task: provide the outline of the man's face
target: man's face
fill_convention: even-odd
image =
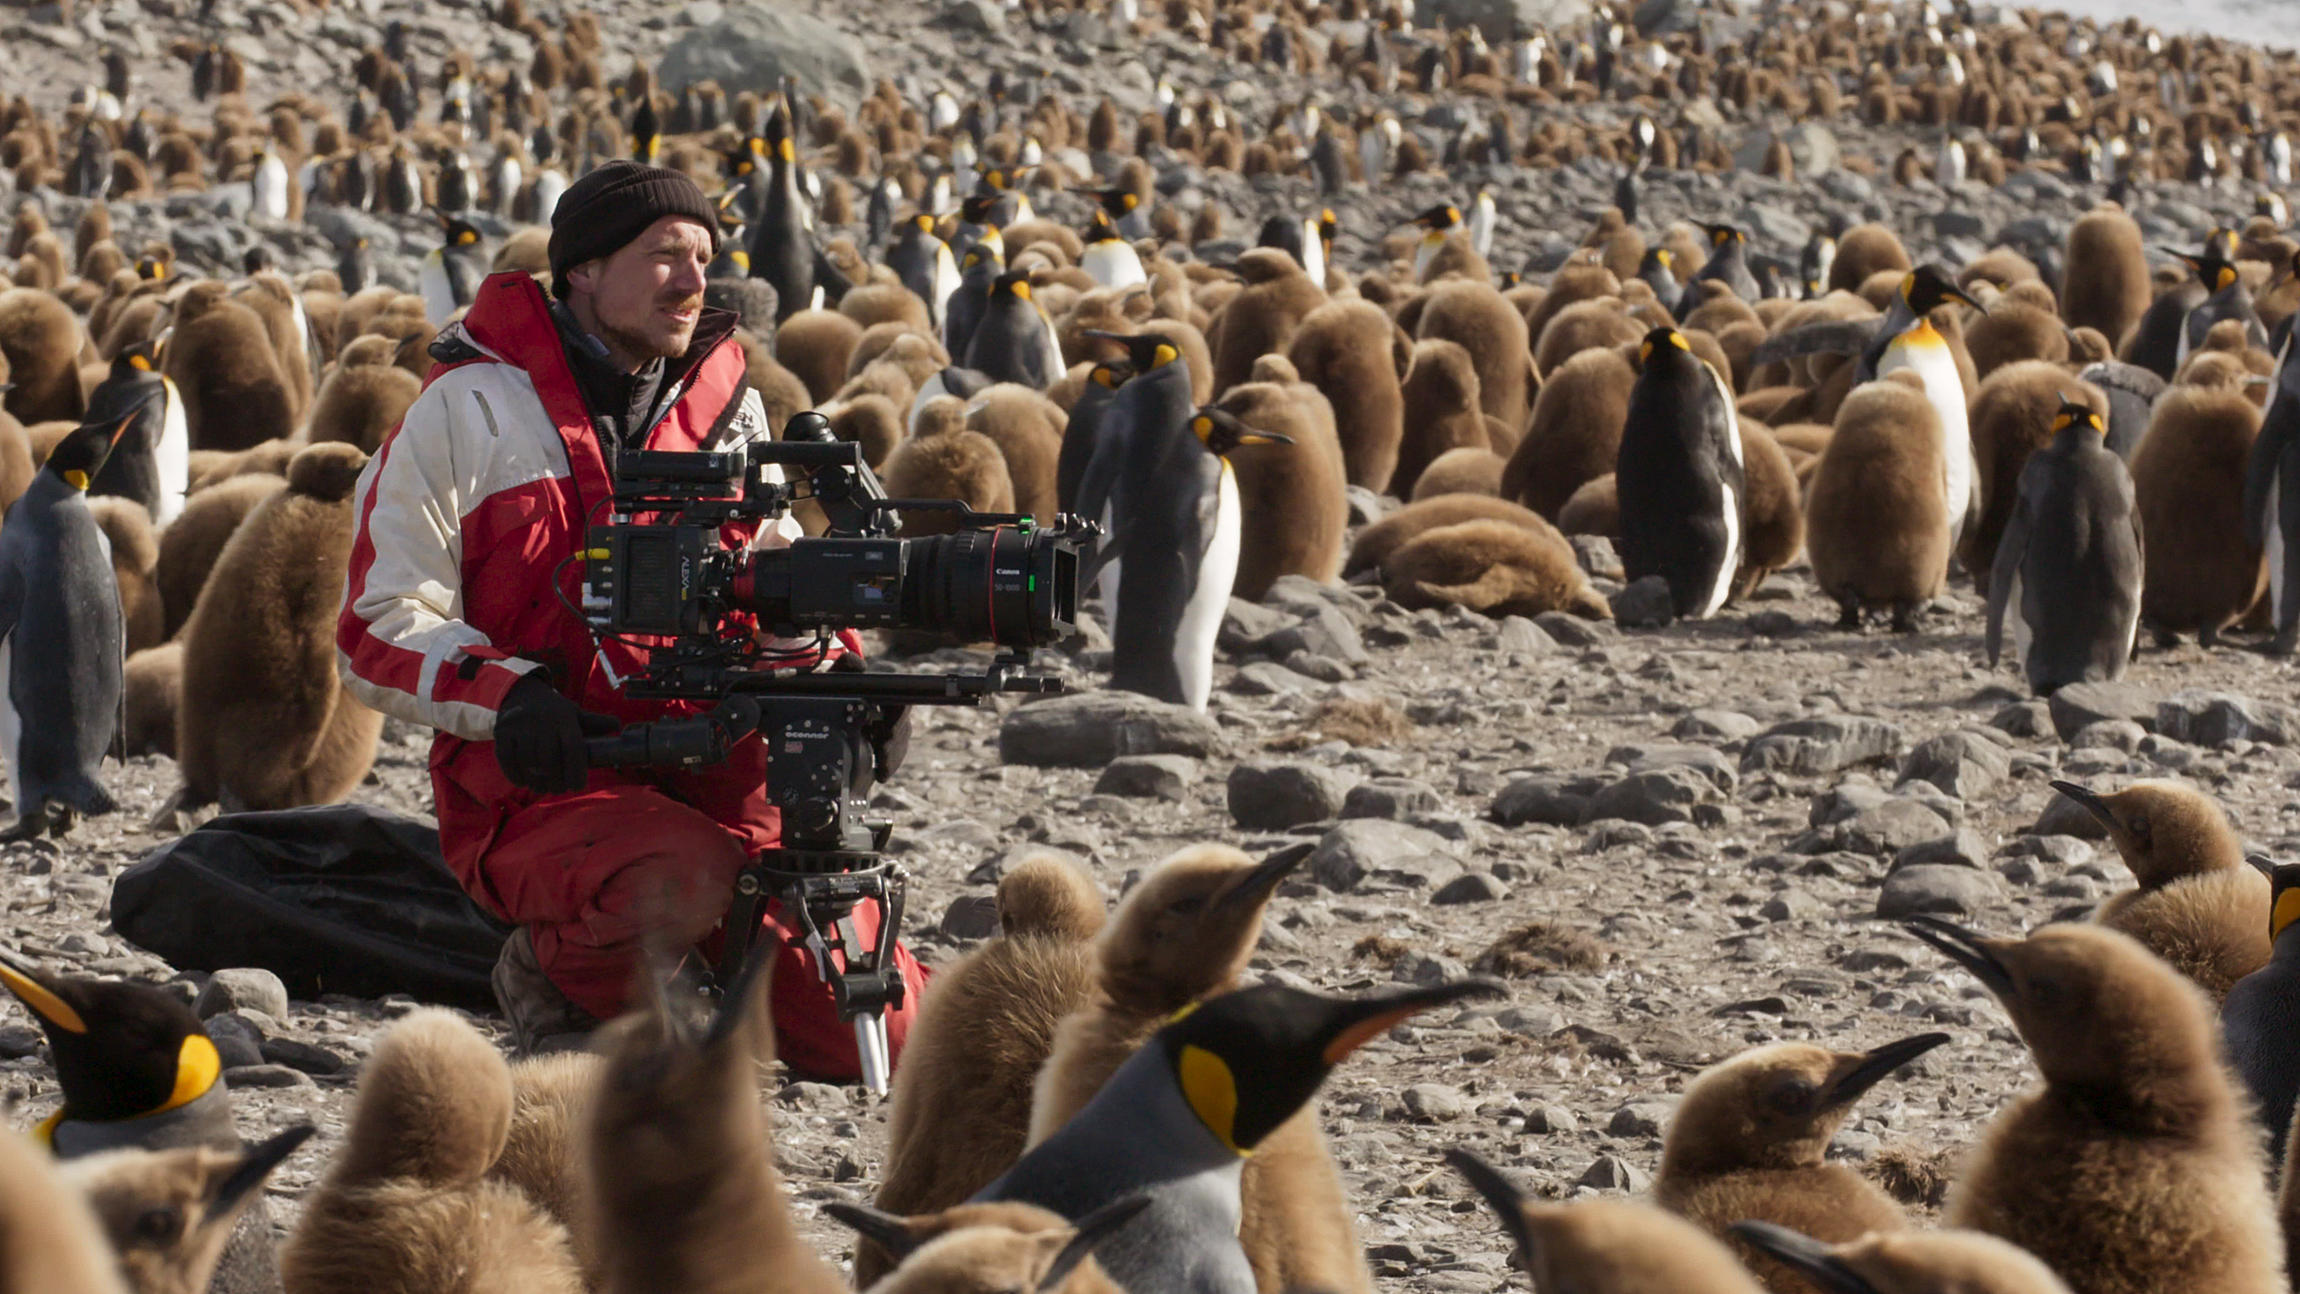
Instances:
[[[586,311],[592,318],[583,320],[618,357],[637,365],[657,359],[675,358],[687,352],[704,301],[705,273],[713,255],[711,230],[684,216],[664,216],[613,255],[572,268],[567,274],[579,319]]]

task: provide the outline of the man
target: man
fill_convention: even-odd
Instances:
[[[588,770],[583,741],[627,723],[695,713],[697,705],[627,699],[613,680],[636,673],[644,658],[623,642],[595,643],[578,612],[585,526],[601,516],[618,451],[721,448],[771,436],[728,312],[704,308],[705,273],[719,241],[716,209],[682,173],[616,160],[569,187],[554,212],[548,250],[553,300],[525,273],[499,273],[484,280],[464,318],[441,332],[424,391],[363,473],[338,649],[345,686],[370,707],[439,730],[430,759],[443,853],[477,901],[518,925],[495,971],[496,994],[523,1048],[569,1047],[623,1007],[643,942],[686,950],[712,937],[748,857],[779,840],[779,814],[766,798],[766,745],[754,735],[723,764],[698,770]],[[775,912],[764,935],[780,938],[772,1001],[782,1058],[804,1074],[845,1078],[858,1073],[855,1041],[789,920]],[[903,948],[896,957],[910,989],[903,1010],[888,1014],[889,1045],[899,1048],[924,978]],[[730,531],[729,542],[780,547],[800,532],[788,519],[751,535]],[[878,912],[857,909],[861,938],[874,938]]]

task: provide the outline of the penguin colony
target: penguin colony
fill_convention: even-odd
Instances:
[[[1382,4],[1270,5],[1267,24],[1123,4],[1107,18],[1331,86],[1270,123],[1161,82],[1156,113],[1000,81],[983,99],[882,81],[849,108],[795,85],[762,94],[620,76],[587,14],[554,25],[508,0],[489,19],[531,38],[532,65],[483,67],[460,50],[429,68],[397,38],[360,54],[347,103],[299,93],[256,107],[235,54],[217,43],[180,50],[208,121],[141,103],[124,66],[53,121],[20,98],[0,110],[0,153],[22,195],[10,232],[0,342],[10,373],[0,444],[0,740],[22,839],[110,810],[105,757],[163,750],[180,763],[178,807],[273,808],[348,796],[373,762],[381,723],[335,688],[326,619],[350,537],[349,483],[421,389],[428,342],[491,270],[539,271],[539,231],[571,176],[614,155],[682,167],[719,193],[728,240],[711,296],[743,314],[751,375],[776,420],[819,406],[901,494],[1101,523],[1090,567],[1114,687],[1204,710],[1227,606],[1291,580],[1372,585],[1401,610],[1612,619],[1612,583],[1657,579],[1668,618],[1712,619],[1803,558],[1844,628],[1968,632],[2037,694],[2120,677],[2144,641],[2300,647],[2300,577],[2285,560],[2300,501],[2300,369],[2291,362],[2290,69],[2252,50],[2024,13],[1992,28],[1922,12],[1726,41],[1704,16],[1668,32],[1615,12],[1497,45]],[[1859,1103],[1906,1066],[1954,1063],[1931,1032],[1862,1051],[1776,1042],[1702,1068],[1670,1118],[1649,1200],[1573,1199],[1457,1151],[1458,1193],[1486,1201],[1537,1291],[2285,1290],[2296,1189],[2272,1190],[2292,1127],[2300,871],[2253,865],[2220,806],[2188,786],[2059,784],[2137,882],[2089,921],[1998,939],[1930,918],[1909,928],[2002,1003],[2039,1081],[1973,1137],[1933,1228],[1828,1149]],[[1337,997],[1245,978],[1269,906],[1307,854],[1205,844],[1160,863],[1107,913],[1096,881],[1054,856],[1021,861],[998,882],[999,934],[938,975],[897,1080],[877,1192],[827,1210],[858,1234],[853,1289],[1358,1293],[1375,1281],[1314,1097],[1327,1074],[1417,1012],[1462,1011],[1494,986],[1465,980]],[[365,1062],[351,1119],[276,1261],[285,1290],[840,1290],[851,1283],[801,1237],[755,1070],[771,1058],[755,979],[702,1014],[661,982],[584,1057],[514,1066],[452,1012],[407,1015]],[[220,1289],[246,1238],[261,1184],[309,1132],[240,1141],[212,1043],[165,992],[0,967],[0,979],[43,1029],[65,1098],[34,1147],[0,1137],[0,1290]],[[1794,248],[1722,219],[1653,220],[1659,173],[1731,170],[1728,139],[1674,104],[1699,94],[1730,106],[1937,128],[1929,155],[1855,161],[1906,184],[2034,170],[2101,197],[2045,261],[1993,248],[1961,265],[1919,263],[1887,226],[1847,221]],[[1485,188],[1354,230],[1321,201],[1251,214],[1172,202],[1156,168],[1176,157],[1323,196],[1503,163],[1617,172],[1616,202],[1576,229],[1515,231]],[[112,237],[111,207],[244,184],[252,220],[292,225],[333,207],[429,223],[415,282],[382,284],[362,239],[290,278],[255,256],[234,272]],[[2150,245],[2132,214],[2171,178],[2259,210],[2178,248]],[[1343,87],[1474,104],[1449,136],[1351,102]],[[1581,249],[1516,269],[1496,251],[1532,231]],[[1567,126],[1545,107],[1634,104],[1617,126]],[[1787,179],[1798,158],[1776,138],[1754,167]],[[1969,580],[1985,617],[1932,605]]]

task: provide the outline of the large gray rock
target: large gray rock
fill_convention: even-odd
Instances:
[[[1235,824],[1248,830],[1278,830],[1339,816],[1353,779],[1334,769],[1303,761],[1284,761],[1238,765],[1227,778],[1227,805]]]
[[[1655,826],[1693,821],[1693,807],[1715,798],[1716,786],[1698,770],[1683,766],[1653,769],[1632,773],[1599,791],[1589,802],[1584,821],[1624,820]]]
[[[2280,747],[2291,743],[2300,731],[2300,710],[2231,693],[2183,690],[2156,706],[2157,731],[2169,739],[2211,748],[2241,739]]]
[[[1197,760],[1181,755],[1154,754],[1120,757],[1104,768],[1094,786],[1095,793],[1137,798],[1155,798],[1179,801],[1186,798],[1189,786],[1198,779],[1199,767]]]
[[[1333,603],[1321,601],[1300,621],[1260,638],[1253,643],[1254,650],[1281,662],[1299,651],[1356,664],[1366,664],[1371,658],[1352,619]]]
[[[1970,800],[1988,793],[2010,775],[2010,755],[2002,746],[1978,733],[1961,731],[1942,734],[1919,743],[1902,766],[1901,782],[1927,782],[1956,799]]]
[[[689,30],[663,55],[657,74],[666,88],[675,90],[700,80],[715,80],[731,95],[745,91],[764,94],[779,89],[784,76],[794,77],[802,90],[852,103],[871,87],[870,70],[862,43],[826,22],[786,6],[744,6],[730,9],[719,21]]]
[[[999,735],[999,758],[1009,764],[1098,768],[1123,755],[1153,754],[1210,755],[1221,747],[1220,731],[1206,714],[1137,694],[1112,690],[1065,695],[1017,708],[1002,720]]]
[[[1927,915],[1968,916],[1991,910],[2000,903],[2000,885],[1990,872],[1951,864],[1926,864],[1899,868],[1888,876],[1880,892],[1876,915],[1890,919]]]
[[[1809,776],[1824,775],[1865,763],[1896,758],[1904,749],[1905,737],[1900,727],[1879,719],[1846,715],[1829,715],[1780,723],[1749,741],[1740,760],[1741,773],[1775,772]]]
[[[1347,892],[1373,876],[1407,885],[1438,886],[1461,872],[1460,865],[1446,853],[1443,839],[1427,830],[1379,819],[1354,819],[1341,822],[1321,838],[1307,862],[1310,875],[1328,889]]]
[[[1528,37],[1541,30],[1558,30],[1587,16],[1592,9],[1587,0],[1416,0],[1413,25],[1418,28],[1441,26],[1457,29],[1470,25],[1477,26],[1487,41],[1496,43]]]
[[[1550,774],[1533,774],[1515,777],[1501,790],[1487,813],[1492,820],[1505,826],[1532,824],[1559,826],[1577,826],[1583,821],[1591,798],[1597,788],[1589,778]]]
[[[2106,720],[2130,720],[2151,731],[2156,729],[2157,701],[2153,691],[2128,682],[2078,682],[2059,688],[2047,701],[2055,731],[2064,741],[2091,724]]]

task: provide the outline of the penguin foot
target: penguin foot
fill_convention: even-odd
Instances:
[[[2198,642],[2200,647],[2207,650],[2218,648],[2220,642],[2218,627],[2207,625],[2198,632]]]
[[[42,809],[30,809],[21,814],[16,822],[4,831],[0,831],[0,844],[22,843],[39,839],[42,835],[57,834],[52,827],[49,815]]]
[[[1916,616],[1918,608],[1912,605],[1903,604],[1894,606],[1891,618],[1891,628],[1896,634],[1911,634],[1917,632]]]
[[[1858,599],[1847,599],[1840,602],[1841,614],[1835,625],[1837,629],[1853,632],[1858,632],[1862,627],[1862,620]]]

